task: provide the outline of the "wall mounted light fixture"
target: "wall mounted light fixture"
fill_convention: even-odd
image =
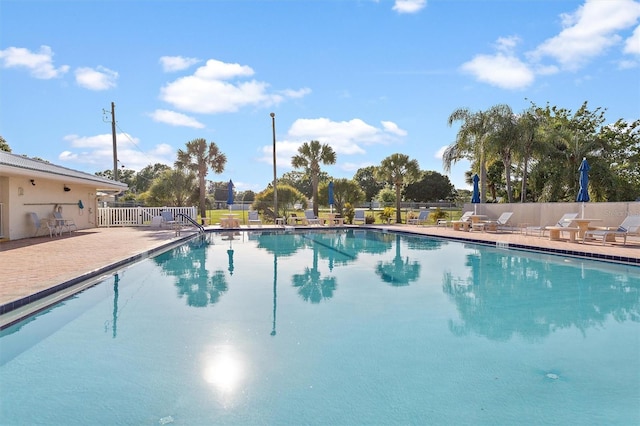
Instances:
[[[34,179],[30,179],[30,182],[32,186],[35,186],[36,184]]]
[[[67,192],[71,191],[71,190],[68,186],[64,185],[64,191]]]

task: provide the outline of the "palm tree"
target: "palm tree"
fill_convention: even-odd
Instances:
[[[513,203],[513,195],[511,179],[511,170],[514,156],[518,149],[518,133],[517,118],[513,113],[511,108],[507,105],[496,105],[489,110],[489,115],[492,122],[492,129],[487,138],[488,143],[487,150],[501,160],[504,168],[504,173],[507,198],[509,203]]]
[[[532,107],[519,116],[517,120],[518,148],[517,156],[520,157],[522,165],[521,174],[522,178],[520,194],[520,202],[524,204],[527,200],[528,177],[530,162],[534,154],[541,150],[542,141],[539,130],[541,115]]]
[[[401,223],[401,211],[400,207],[401,197],[401,191],[405,183],[410,183],[419,179],[421,175],[418,160],[410,160],[407,155],[397,153],[389,156],[382,160],[381,164],[376,171],[377,177],[382,180],[387,181],[395,187],[396,199],[396,223]]]
[[[443,155],[443,167],[446,173],[450,171],[451,165],[462,159],[467,159],[478,164],[480,176],[480,193],[482,203],[486,202],[487,196],[487,188],[486,153],[487,137],[491,134],[492,126],[489,112],[482,111],[472,112],[466,108],[459,108],[452,113],[447,120],[450,127],[454,122],[461,121],[461,126],[456,136],[456,141],[447,148]]]
[[[175,163],[175,167],[180,168],[185,168],[196,173],[198,179],[199,191],[199,198],[200,214],[203,219],[206,215],[206,203],[205,205],[206,189],[205,180],[210,166],[213,172],[218,174],[223,172],[226,162],[226,156],[220,152],[216,144],[212,142],[208,144],[204,138],[198,138],[186,143],[186,151],[179,149],[177,153],[177,159]]]
[[[318,141],[312,140],[301,145],[298,149],[299,154],[292,157],[292,166],[295,168],[304,168],[310,174],[312,181],[312,189],[313,211],[315,216],[318,216],[318,184],[320,172],[320,163],[327,165],[335,164],[336,160],[336,154],[332,148],[327,144],[322,144]]]

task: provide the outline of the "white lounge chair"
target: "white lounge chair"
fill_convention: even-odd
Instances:
[[[418,225],[426,223],[429,219],[430,211],[429,209],[422,209],[419,214],[418,217],[414,218],[407,219],[407,224]]]
[[[54,211],[53,215],[54,217],[55,224],[59,234],[62,234],[66,229],[70,235],[72,231],[77,231],[77,226],[72,219],[64,219],[59,211]]]
[[[366,224],[366,214],[365,210],[355,210],[355,212],[353,220],[353,224],[357,224],[359,222],[363,223],[361,224]]]
[[[525,235],[534,234],[536,233],[540,236],[544,236],[546,232],[551,227],[559,227],[564,228],[569,227],[573,219],[577,217],[578,213],[566,213],[557,221],[555,225],[545,226],[528,226],[523,228]]]
[[[321,225],[321,223],[320,219],[316,216],[315,216],[313,211],[311,210],[306,210],[305,213],[305,220],[306,224],[311,225]]]
[[[514,212],[504,212],[495,220],[490,220],[478,222],[472,224],[472,228],[475,230],[491,231],[496,232],[502,230],[511,230],[516,229],[507,224]]]
[[[48,230],[51,238],[56,231],[55,222],[47,219],[40,219],[35,212],[30,212],[29,215],[30,215],[35,227],[34,238],[40,230]]]
[[[248,214],[248,224],[250,227],[253,223],[259,226],[262,226],[262,222],[259,216],[258,211],[249,211]]]
[[[626,217],[622,223],[616,228],[605,229],[587,230],[584,235],[583,243],[588,239],[599,237],[601,237],[603,246],[607,242],[615,242],[616,237],[620,236],[623,237],[623,245],[626,245],[627,236],[632,235],[640,235],[640,215],[631,215]]]

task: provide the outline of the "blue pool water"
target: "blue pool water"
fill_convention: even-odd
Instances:
[[[184,425],[237,424],[243,425],[476,424],[640,424],[640,268],[406,235],[362,230],[316,232],[212,234],[133,265],[69,299],[0,332],[0,424],[7,425],[179,424]]]

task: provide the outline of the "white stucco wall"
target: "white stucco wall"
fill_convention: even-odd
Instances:
[[[578,213],[579,218],[582,214],[583,203],[561,203],[492,203],[475,205],[478,214],[486,215],[492,219],[496,219],[502,212],[514,212],[509,222],[513,225],[521,225],[542,226],[553,225],[566,213]],[[584,217],[602,220],[592,224],[596,226],[610,227],[617,226],[629,215],[640,215],[640,202],[617,202],[607,203],[589,202],[584,204]],[[463,211],[474,211],[474,204],[465,203]]]

